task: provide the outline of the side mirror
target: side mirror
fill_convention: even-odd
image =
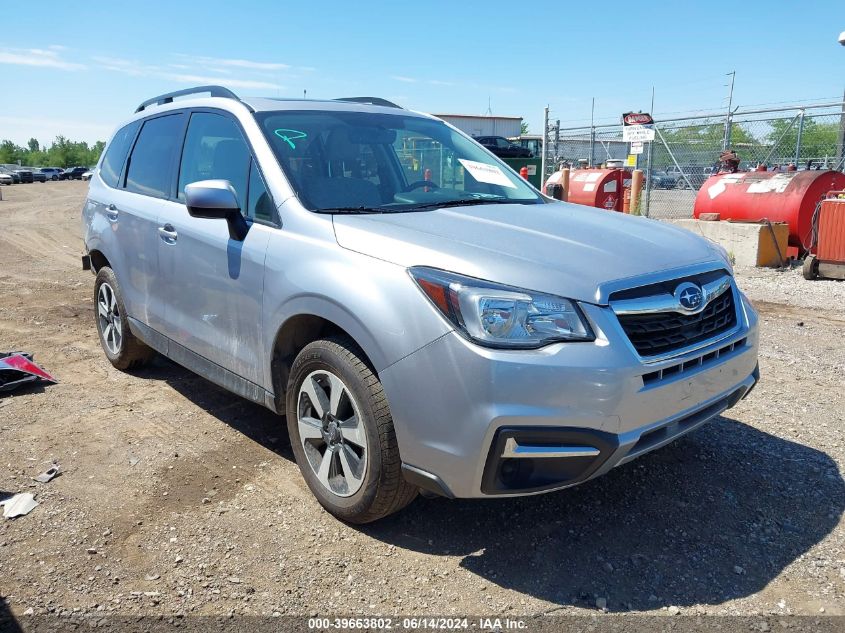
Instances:
[[[230,238],[239,241],[243,241],[247,235],[248,225],[241,214],[235,191],[228,180],[206,180],[188,184],[185,188],[186,204],[189,213],[192,217],[208,219],[225,219],[228,225]]]

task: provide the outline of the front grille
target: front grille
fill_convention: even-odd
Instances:
[[[641,356],[655,356],[669,353],[712,338],[733,328],[737,322],[733,293],[730,289],[716,298],[700,313],[692,315],[669,312],[623,315],[618,316],[621,325],[634,347]]]

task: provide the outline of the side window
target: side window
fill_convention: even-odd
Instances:
[[[251,163],[249,179],[248,196],[248,202],[245,215],[250,218],[271,222],[274,221],[274,205],[255,162],[254,159]]]
[[[109,145],[104,156],[100,171],[100,176],[106,184],[113,188],[118,186],[118,181],[124,164],[130,148],[141,122],[135,121],[122,128],[116,132]],[[56,172],[50,168],[49,172]]]
[[[176,114],[148,120],[144,123],[131,155],[127,169],[126,188],[131,191],[157,197],[166,197],[170,195],[173,161],[181,141],[181,133],[184,115]]]
[[[186,185],[194,182],[211,179],[227,179],[235,189],[241,209],[246,209],[247,187],[250,165],[250,152],[235,122],[226,116],[203,112],[198,112],[191,115],[183,151],[179,176],[178,199],[185,200],[184,191]]]
[[[511,143],[505,139],[503,138],[496,138],[496,145],[500,148],[501,148],[505,149],[510,147]]]

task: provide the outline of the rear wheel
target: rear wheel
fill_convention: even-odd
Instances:
[[[294,360],[287,387],[286,409],[288,429],[295,458],[306,483],[324,508],[339,519],[353,523],[366,523],[380,519],[404,507],[414,499],[418,489],[405,481],[401,473],[401,462],[389,407],[380,381],[363,360],[363,355],[352,342],[344,339],[318,340],[306,346]]]
[[[101,346],[112,365],[118,369],[123,370],[140,367],[151,360],[155,352],[132,334],[127,323],[124,302],[114,272],[108,267],[103,267],[98,271],[95,283],[95,318]]]
[[[817,278],[818,274],[818,259],[813,255],[808,254],[804,260],[802,269],[803,277],[807,280],[813,280]]]

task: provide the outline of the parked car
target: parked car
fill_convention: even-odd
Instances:
[[[82,181],[90,181],[91,178],[93,174],[95,167],[90,167],[92,168],[88,168],[81,176]]]
[[[679,170],[677,166],[671,165],[665,172],[676,179],[676,188],[681,189],[687,189],[691,188],[697,191],[706,180],[718,170],[710,165],[683,165]]]
[[[82,180],[82,175],[89,170],[89,167],[77,166],[67,169],[64,173],[65,179],[70,180]]]
[[[508,140],[531,152],[531,155],[535,157],[541,157],[543,152],[543,137],[539,135],[524,135],[522,136],[509,138]]]
[[[0,185],[10,185],[14,184],[14,180],[13,180],[12,176],[4,172],[0,171]]]
[[[533,153],[528,149],[516,144],[501,136],[479,136],[474,139],[498,157],[505,158],[520,158],[533,157]]]
[[[19,168],[13,171],[19,175],[21,183],[34,183],[33,171],[29,169],[23,168]]]
[[[8,167],[4,165],[0,167],[0,172],[7,175],[12,178],[14,184],[20,184],[21,180],[20,175],[13,169],[8,168]]]
[[[651,173],[651,186],[655,189],[675,189],[677,186],[677,177],[674,175],[664,171],[656,171]]]
[[[64,170],[60,168],[48,167],[44,167],[46,168],[41,168],[41,172],[45,174],[49,180],[55,181],[62,180],[61,175],[63,174]]]
[[[114,133],[93,176],[83,208],[84,266],[94,271],[94,320],[105,357],[119,370],[142,366],[159,352],[225,388],[285,416],[293,454],[307,485],[325,509],[343,520],[359,523],[377,520],[409,504],[419,489],[446,497],[492,498],[559,490],[591,479],[692,431],[743,399],[757,383],[758,317],[736,285],[728,253],[707,239],[668,224],[546,199],[472,139],[435,118],[371,98],[319,102],[238,97],[224,88],[208,86],[150,98]]]
[[[39,169],[34,169],[30,171],[32,171],[33,181],[38,182],[44,183],[48,180],[48,176]]]

